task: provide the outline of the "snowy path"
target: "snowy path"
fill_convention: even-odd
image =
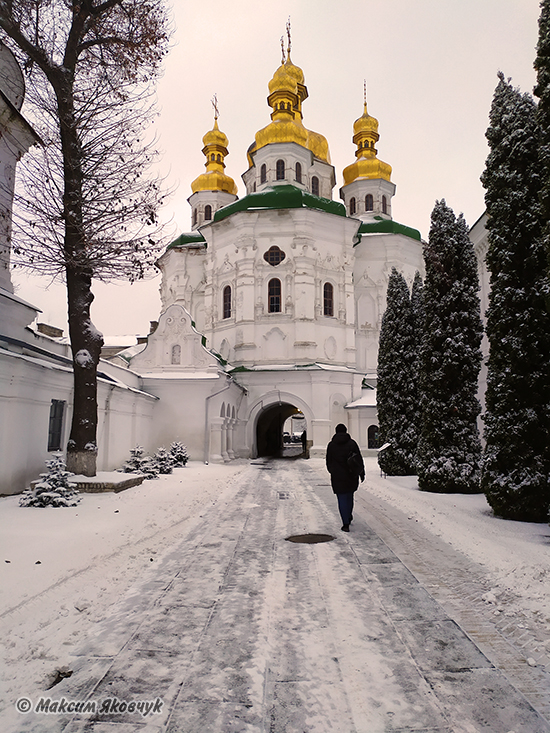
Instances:
[[[111,610],[107,619],[95,626],[85,642],[71,652],[73,674],[44,695],[54,700],[163,700],[162,712],[144,717],[131,712],[94,716],[19,715],[13,727],[3,724],[1,730],[132,733],[136,731],[183,733],[378,733],[382,731],[532,733],[550,732],[550,726],[489,660],[500,652],[513,673],[514,651],[498,651],[493,630],[476,616],[474,599],[485,586],[481,568],[417,524],[412,531],[410,519],[372,494],[360,492],[350,535],[341,534],[335,500],[320,461],[256,461],[244,469],[215,506],[199,520],[187,523],[171,548]],[[285,542],[286,536],[310,532],[333,533],[334,542],[312,545]],[[523,664],[529,675],[513,682],[527,695],[538,679],[538,671]],[[484,655],[451,619],[461,612],[469,634],[485,645]]]

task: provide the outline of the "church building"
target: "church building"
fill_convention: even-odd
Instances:
[[[344,169],[339,202],[333,199],[336,176],[325,137],[306,128],[302,114],[308,95],[303,71],[291,61],[290,46],[269,84],[270,123],[257,132],[247,152],[248,166],[242,177],[247,194],[238,199],[236,182],[224,172],[229,140],[219,128],[216,109],[213,128],[203,137],[206,170],[191,183],[191,231],[180,235],[160,258],[162,310],[156,328],[141,351],[131,349],[114,358],[140,376],[140,389],[157,397],[152,419],[153,449],[177,439],[186,443],[192,459],[218,460],[276,454],[282,447],[283,425],[292,414],[304,419],[311,453],[323,453],[337,423],[344,422],[363,450],[377,448],[376,375],[378,342],[389,276],[394,266],[412,283],[416,270],[423,272],[421,233],[393,220],[391,166],[377,158],[378,121],[368,113],[365,97],[363,113],[353,124],[354,161]]]

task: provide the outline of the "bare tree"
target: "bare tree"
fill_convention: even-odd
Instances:
[[[65,277],[68,299],[68,319],[74,371],[74,407],[70,438],[67,448],[67,466],[72,472],[95,476],[97,451],[97,370],[103,337],[93,326],[90,315],[92,279],[141,278],[159,254],[159,244],[154,237],[161,194],[158,181],[145,175],[156,151],[150,130],[153,111],[153,89],[168,42],[168,22],[163,0],[0,0],[0,25],[4,39],[21,60],[27,75],[27,110],[45,145],[28,156],[22,172],[23,183],[16,202],[22,214],[19,225],[14,221],[14,261],[43,273]]]

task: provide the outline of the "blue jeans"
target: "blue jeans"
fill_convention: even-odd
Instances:
[[[343,525],[348,525],[351,523],[354,503],[354,492],[349,493],[337,494],[338,505]]]

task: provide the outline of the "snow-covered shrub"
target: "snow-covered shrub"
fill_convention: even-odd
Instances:
[[[173,467],[173,463],[171,455],[167,449],[163,447],[159,447],[153,457],[153,460],[160,474],[168,474],[172,473]]]
[[[144,449],[140,446],[136,446],[136,448],[130,450],[131,457],[124,465],[121,470],[127,473],[139,473],[144,475],[146,479],[153,479],[158,477],[159,470],[154,459],[149,456],[144,456]]]
[[[42,507],[51,506],[55,507],[66,506],[76,506],[81,498],[74,482],[69,481],[74,474],[66,470],[66,465],[62,453],[55,453],[53,458],[46,461],[48,472],[40,474],[41,481],[36,484],[34,488],[24,491],[18,504],[23,507]]]
[[[176,442],[171,443],[170,450],[170,455],[172,459],[172,463],[173,467],[184,467],[189,459],[188,451],[186,446],[180,442]]]

